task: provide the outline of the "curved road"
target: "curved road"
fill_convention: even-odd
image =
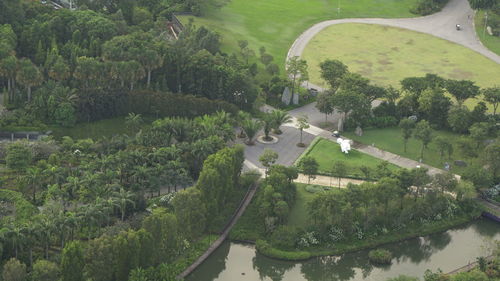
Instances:
[[[324,21],[314,25],[301,34],[295,41],[289,50],[287,57],[300,56],[308,43],[312,38],[325,28],[335,24],[350,23],[361,23],[382,25],[407,29],[428,34],[462,45],[475,51],[483,55],[500,64],[500,56],[494,53],[481,44],[475,33],[474,24],[474,13],[467,0],[452,0],[439,12],[428,16],[415,18],[386,19],[380,18],[356,18],[333,20]],[[456,29],[456,24],[460,24],[462,28],[459,32]]]

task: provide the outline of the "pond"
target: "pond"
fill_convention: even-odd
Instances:
[[[392,265],[380,267],[370,264],[367,257],[369,251],[360,251],[339,256],[333,256],[321,257],[302,262],[287,262],[268,258],[257,253],[253,245],[226,242],[190,275],[185,279],[189,281],[208,281],[212,280],[223,281],[254,281],[259,280],[286,281],[363,280],[383,281],[401,274],[422,277],[426,269],[436,270],[440,268],[444,272],[448,272],[475,261],[477,257],[490,255],[493,241],[500,239],[500,226],[495,222],[484,219],[480,219],[465,225],[451,229],[445,232],[386,245],[382,247],[391,251],[393,255]]]

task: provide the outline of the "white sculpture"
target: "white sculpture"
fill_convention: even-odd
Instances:
[[[342,152],[348,154],[348,153],[351,149],[351,144],[350,140],[339,138],[337,138],[337,143],[340,145],[341,149]]]

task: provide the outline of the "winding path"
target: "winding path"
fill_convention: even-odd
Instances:
[[[411,30],[428,34],[459,44],[479,53],[500,64],[500,56],[494,53],[482,45],[475,32],[474,23],[474,11],[471,9],[467,0],[452,0],[439,12],[428,16],[413,18],[386,19],[382,18],[355,18],[332,20],[324,21],[314,25],[301,34],[292,45],[286,57],[301,56],[308,42],[316,35],[325,28],[333,25],[345,23],[359,23],[383,25]],[[460,24],[462,28],[460,31],[456,31],[456,24]],[[309,83],[309,85],[321,90],[321,88]]]

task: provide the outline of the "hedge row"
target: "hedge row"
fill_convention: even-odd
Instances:
[[[233,104],[220,100],[211,100],[203,97],[199,97],[188,95],[165,93],[144,90],[131,92],[128,96],[127,108],[125,113],[132,113],[165,117],[175,116],[184,117],[193,117],[207,114],[211,114],[217,111],[225,111],[232,114],[233,116],[237,114],[238,108]]]

